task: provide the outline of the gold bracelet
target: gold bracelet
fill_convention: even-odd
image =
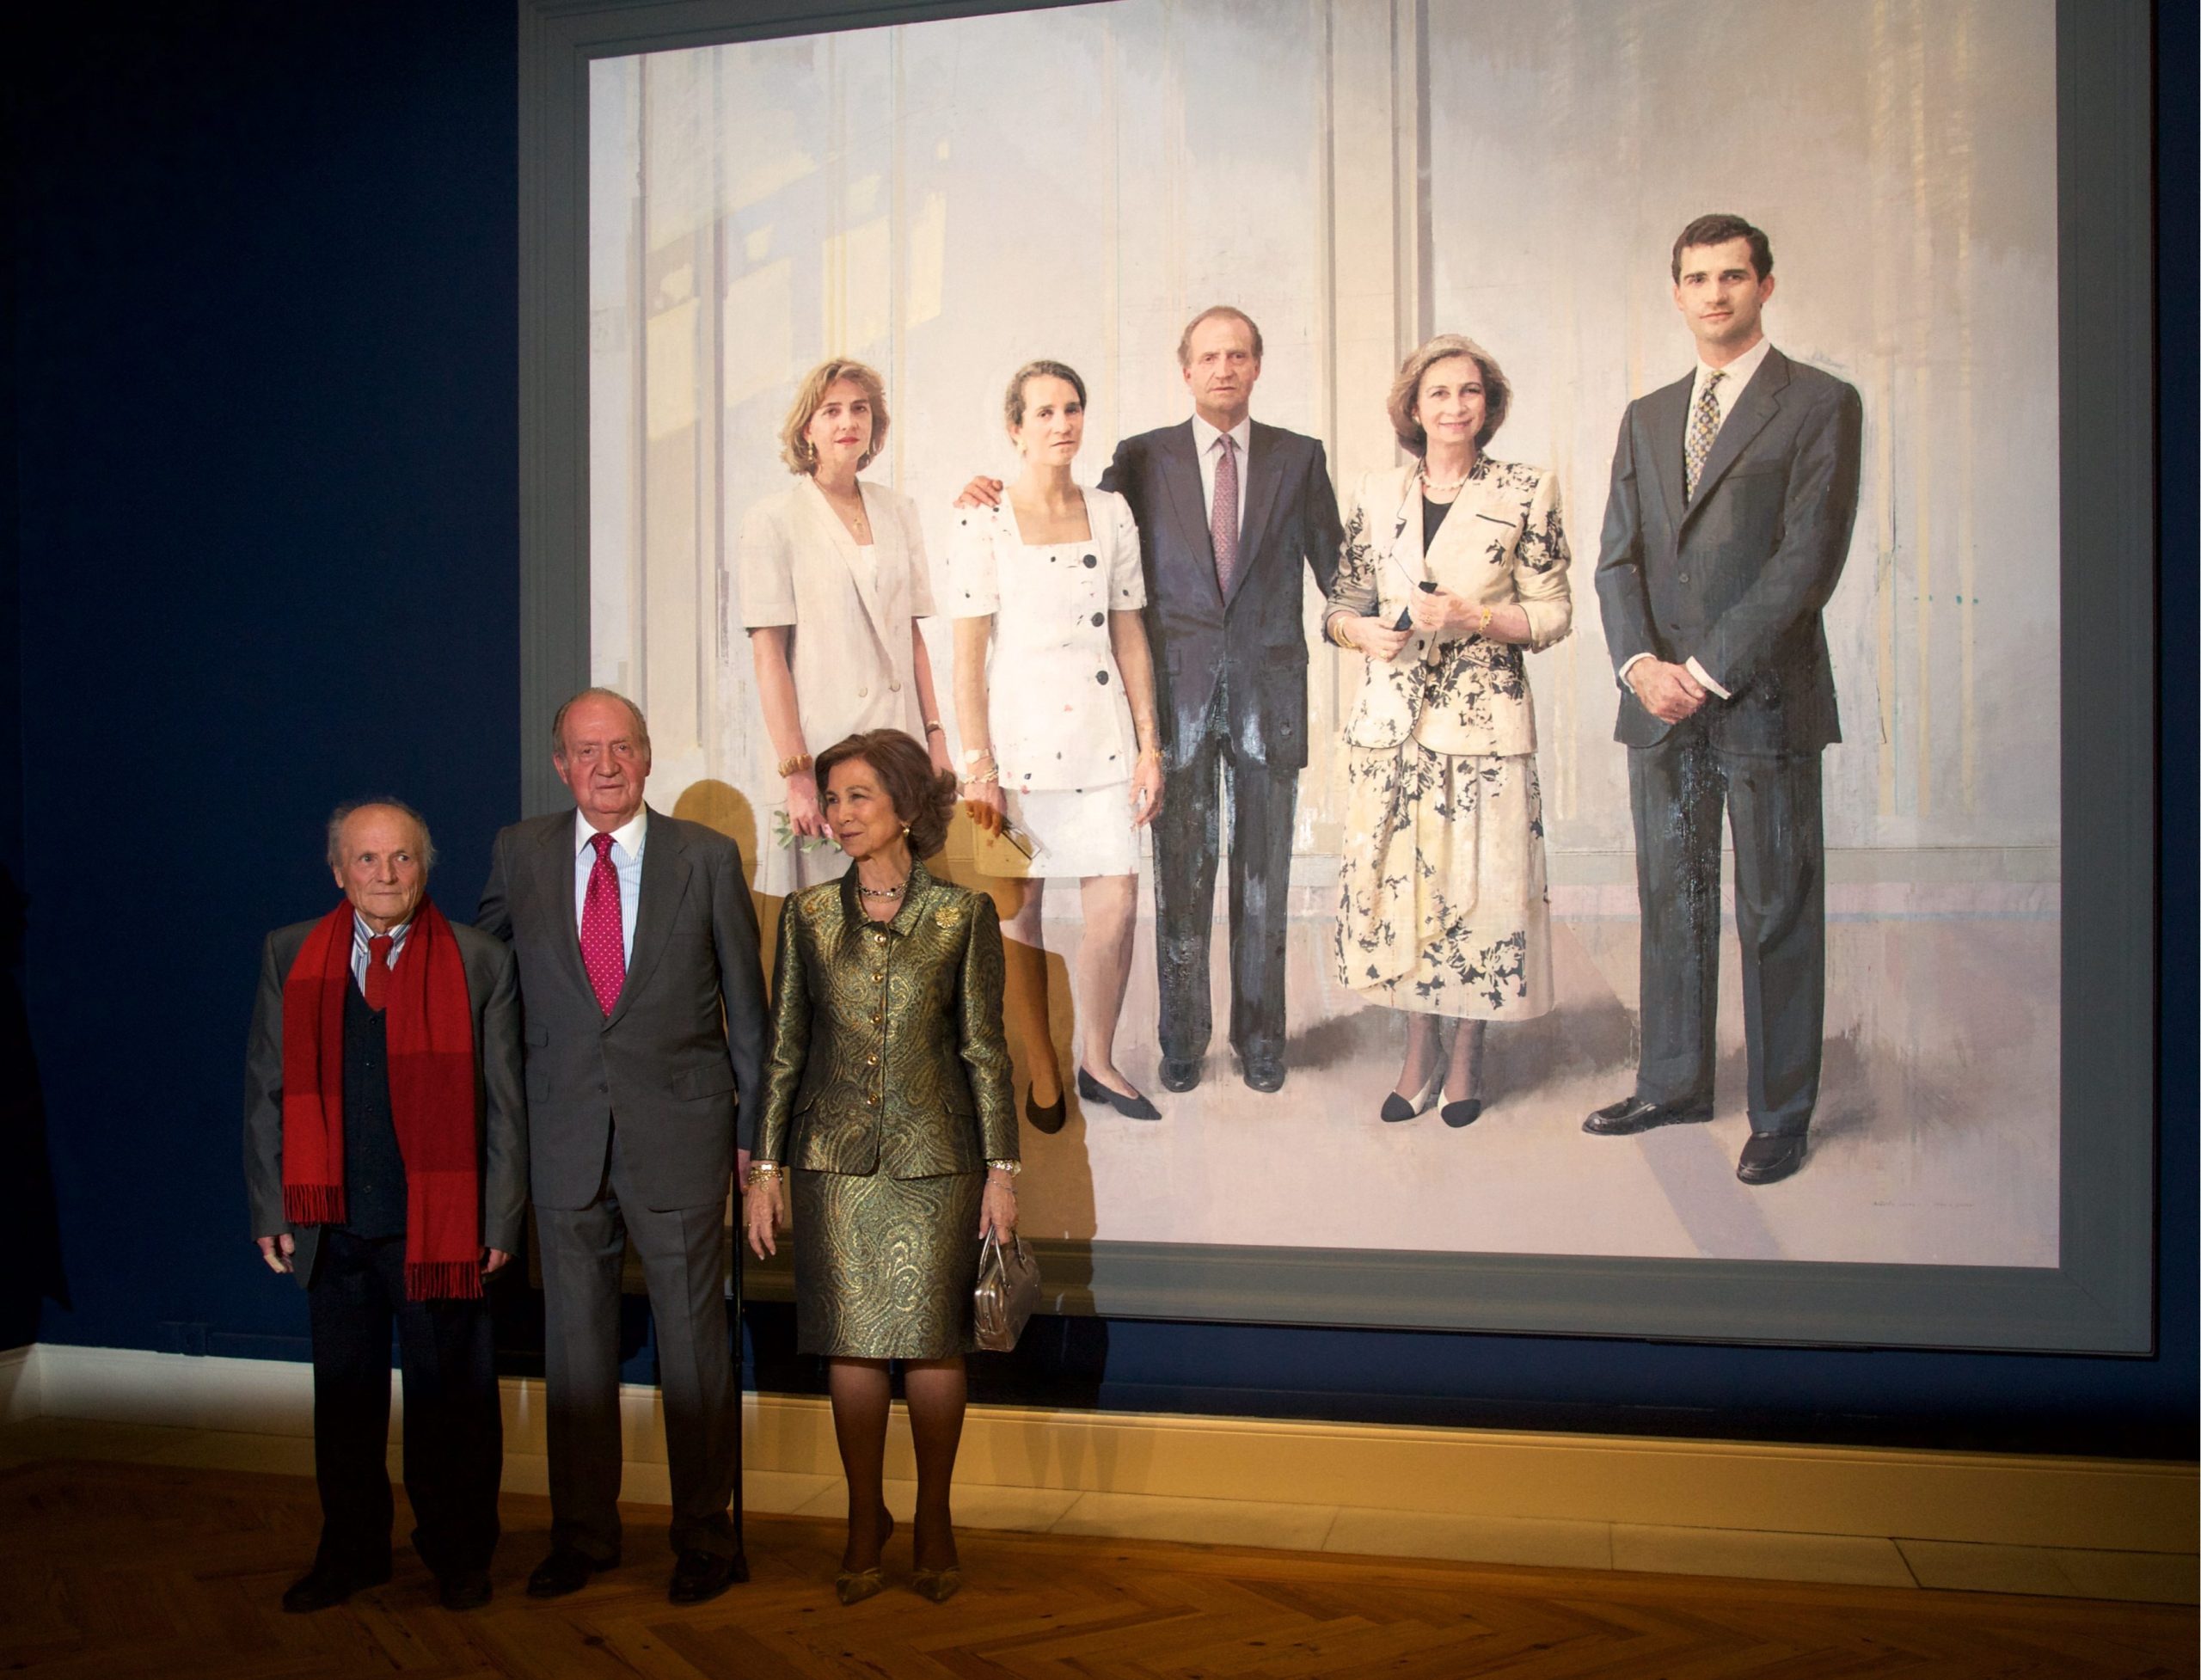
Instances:
[[[782,1169],[780,1163],[768,1161],[752,1161],[746,1182],[751,1186],[776,1180],[781,1176]]]
[[[1475,633],[1479,637],[1487,634],[1495,610],[1493,606],[1487,604],[1481,610],[1481,620]]]
[[[1021,1174],[1022,1168],[1021,1161],[1004,1159],[990,1159],[985,1162],[989,1169],[1005,1173],[1013,1178]]]
[[[1157,745],[1150,745],[1140,750],[1135,762],[1142,763],[1150,757],[1160,762],[1166,762],[1166,757],[1162,748]]]
[[[1334,645],[1341,648],[1351,648],[1352,645],[1345,636],[1344,628],[1348,615],[1343,612],[1331,614],[1325,622],[1325,633],[1327,639]]]
[[[990,768],[982,775],[966,775],[963,779],[963,786],[969,788],[999,783],[998,768]]]
[[[809,770],[812,767],[814,761],[812,755],[806,752],[802,752],[781,759],[778,767],[778,774],[783,780],[802,771]]]

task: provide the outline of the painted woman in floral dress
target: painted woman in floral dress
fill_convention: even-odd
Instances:
[[[1402,365],[1388,404],[1395,431],[1415,463],[1367,475],[1358,488],[1325,625],[1331,641],[1366,657],[1365,682],[1346,731],[1349,789],[1337,950],[1340,979],[1363,996],[1407,1015],[1404,1065],[1380,1117],[1399,1122],[1424,1113],[1442,1091],[1444,1121],[1462,1128],[1481,1113],[1481,1055],[1487,1021],[1531,1019],[1552,1008],[1551,949],[1534,715],[1524,654],[1560,641],[1570,630],[1569,556],[1554,475],[1544,468],[1500,462],[1482,452],[1506,416],[1511,389],[1494,359],[1468,339],[1445,334],[1420,346]],[[1460,1022],[1446,1052],[1438,1024],[1444,1016]]]

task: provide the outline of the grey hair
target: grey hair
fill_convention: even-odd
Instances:
[[[351,816],[365,809],[384,807],[401,812],[416,825],[420,837],[423,868],[432,873],[437,860],[437,853],[427,824],[419,812],[403,801],[391,797],[377,797],[340,803],[332,812],[326,831],[326,861],[332,869],[340,869],[344,861],[341,845],[342,827]]]
[[[563,733],[563,723],[572,706],[590,697],[601,697],[616,701],[626,708],[634,720],[640,746],[647,753],[650,748],[650,739],[646,718],[641,708],[626,696],[607,687],[592,686],[575,693],[557,708],[551,724],[553,756],[561,761],[567,757]]]

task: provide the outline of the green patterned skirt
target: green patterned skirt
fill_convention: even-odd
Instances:
[[[949,1358],[974,1350],[972,1300],[980,1245],[977,1235],[984,1180],[983,1173],[897,1180],[880,1171],[863,1175],[799,1170],[791,1174],[799,1352],[826,1357],[917,1359]]]

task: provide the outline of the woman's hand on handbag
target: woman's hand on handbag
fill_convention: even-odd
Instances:
[[[966,782],[963,791],[966,812],[974,825],[990,837],[1001,834],[1005,815],[1005,800],[997,781],[989,780],[983,782]]]
[[[776,1174],[754,1180],[745,1187],[743,1199],[744,1223],[750,1248],[760,1258],[776,1254],[775,1231],[784,1217],[781,1175]]]
[[[1018,1218],[1017,1200],[1013,1180],[1006,1172],[989,1171],[984,1189],[978,1235],[982,1239],[991,1231],[1002,1242],[1009,1242],[1015,1235]]]

